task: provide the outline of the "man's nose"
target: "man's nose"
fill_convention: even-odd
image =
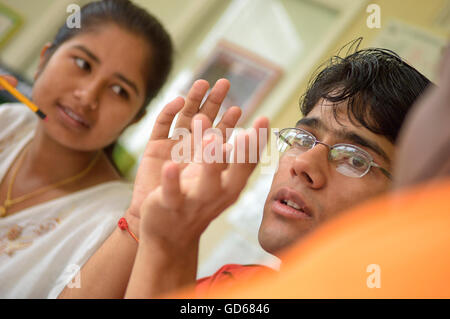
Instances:
[[[297,155],[292,165],[291,170],[291,176],[298,177],[309,187],[316,189],[320,189],[326,185],[327,178],[328,162],[328,157],[329,147],[325,144],[317,143],[314,147],[308,150]]]

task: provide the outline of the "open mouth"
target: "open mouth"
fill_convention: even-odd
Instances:
[[[90,126],[88,122],[80,115],[71,110],[71,109],[60,104],[58,104],[58,106],[60,110],[63,115],[65,121],[77,127],[90,128]]]
[[[294,191],[287,188],[282,188],[277,194],[274,199],[273,203],[272,208],[274,212],[285,217],[297,219],[309,219],[313,216],[310,210],[298,193]]]
[[[294,202],[290,200],[280,200],[281,203],[290,207],[301,212],[304,212],[304,209]]]

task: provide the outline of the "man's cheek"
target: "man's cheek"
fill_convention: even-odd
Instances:
[[[320,215],[320,222],[323,222],[332,218],[344,211],[348,209],[357,203],[361,200],[360,194],[346,190],[337,190],[337,196],[331,197],[331,196],[323,203],[323,206],[320,211],[324,212]]]
[[[360,187],[352,191],[342,192],[340,197],[337,202],[336,208],[333,214],[337,214],[349,209],[366,201],[377,195],[382,190],[376,185],[372,185],[368,187]]]
[[[286,165],[288,164],[282,161],[279,161],[278,163],[274,174],[273,183],[272,185],[274,185],[281,182],[281,183],[289,179],[290,173],[290,165]]]

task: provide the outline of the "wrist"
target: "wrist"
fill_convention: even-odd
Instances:
[[[128,224],[129,230],[132,232],[139,238],[140,232],[140,218],[134,214],[133,214],[131,209],[129,208],[124,215],[124,217],[126,220]]]
[[[179,260],[182,260],[186,258],[196,258],[198,254],[199,248],[199,240],[170,240],[166,238],[162,238],[154,236],[149,236],[144,233],[146,232],[141,232],[140,247],[141,245],[143,249],[154,252],[152,253],[159,256],[158,257],[171,259],[175,258]]]

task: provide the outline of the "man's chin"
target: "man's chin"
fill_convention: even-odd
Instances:
[[[258,233],[258,239],[261,247],[267,252],[278,257],[283,251],[299,241],[312,231],[314,230],[315,226],[311,221],[306,222],[303,220],[298,220],[293,222],[289,219],[281,218],[277,218],[277,215],[265,212]]]
[[[263,249],[267,252],[279,258],[282,253],[287,249],[304,237],[304,234],[297,234],[294,236],[288,236],[285,234],[270,231],[261,227],[259,231],[258,238],[260,244]]]

